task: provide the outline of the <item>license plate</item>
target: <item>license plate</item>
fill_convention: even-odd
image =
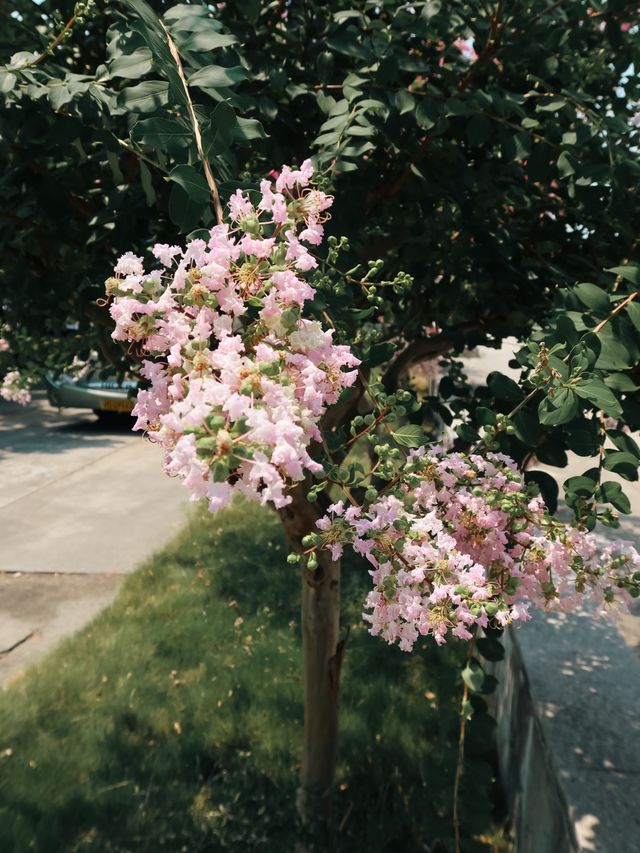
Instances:
[[[131,412],[134,406],[135,402],[133,399],[109,399],[101,401],[100,408],[105,411],[124,412]]]

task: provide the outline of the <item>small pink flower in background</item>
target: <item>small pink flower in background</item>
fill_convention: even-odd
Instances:
[[[8,372],[4,377],[0,386],[0,397],[8,401],[17,403],[24,406],[28,405],[31,401],[31,394],[28,387],[29,382],[22,377],[19,371],[15,370]]]
[[[457,38],[453,43],[454,47],[459,50],[463,57],[471,62],[475,61],[478,57],[473,45],[473,39],[467,39]]]
[[[5,352],[9,350],[9,343],[4,337],[0,337],[0,352]]]

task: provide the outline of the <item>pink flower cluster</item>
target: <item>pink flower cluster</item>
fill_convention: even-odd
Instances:
[[[13,370],[6,373],[0,385],[0,397],[8,401],[16,402],[24,406],[28,405],[31,401],[31,394],[28,387],[28,383],[17,370]]]
[[[290,502],[286,483],[303,479],[305,469],[316,473],[322,468],[309,454],[310,443],[321,440],[318,423],[323,413],[356,378],[358,361],[347,346],[333,344],[332,330],[325,330],[318,321],[302,318],[303,308],[316,294],[304,275],[318,264],[308,247],[322,243],[324,222],[333,199],[310,185],[313,169],[309,159],[296,171],[284,165],[275,182],[263,180],[256,201],[239,190],[229,199],[230,223],[211,228],[208,239],[195,239],[185,246],[155,245],[152,250],[158,264],[145,272],[142,259],[128,252],[117,261],[115,276],[107,281],[107,294],[114,297],[110,310],[115,326],[113,339],[130,343],[144,359],[141,372],[150,386],[137,394],[135,429],[143,429],[163,447],[166,472],[183,480],[194,500],[206,498],[212,512],[227,503],[235,491],[281,507]]]
[[[611,602],[619,579],[640,568],[640,554],[623,543],[598,549],[595,537],[550,519],[541,497],[531,494],[512,460],[501,454],[463,456],[436,448],[411,452],[403,477],[391,494],[382,495],[365,508],[335,503],[318,523],[322,546],[337,560],[346,542],[371,562],[373,586],[365,605],[371,632],[409,652],[419,636],[431,635],[441,645],[449,632],[462,640],[471,640],[473,626],[503,627],[512,622],[529,620],[529,606],[568,609],[578,606],[588,588],[601,603]]]

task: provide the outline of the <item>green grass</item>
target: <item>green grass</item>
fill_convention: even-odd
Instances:
[[[298,571],[287,565],[279,520],[265,510],[242,503],[213,518],[198,512],[177,540],[126,580],[117,601],[81,633],[67,641],[0,699],[0,850],[4,853],[88,851],[270,851],[293,851],[298,836],[295,803],[302,715]],[[427,648],[408,656],[368,635],[359,616],[369,576],[363,563],[352,561],[345,566],[343,623],[350,629],[341,692],[341,729],[333,846],[340,851],[422,850],[439,838],[442,851],[450,848],[451,795],[456,751],[461,647]],[[485,763],[468,781],[476,815],[469,825],[477,832],[491,824],[490,771]]]

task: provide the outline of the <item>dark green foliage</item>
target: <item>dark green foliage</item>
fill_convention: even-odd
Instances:
[[[637,128],[631,120],[640,97],[637,75],[626,74],[639,60],[639,41],[625,2],[559,4],[549,1],[498,4],[499,20],[478,0],[400,4],[393,1],[324,4],[250,2],[222,4],[214,13],[203,3],[120,0],[98,8],[51,53],[36,63],[18,52],[43,48],[72,14],[73,4],[19,2],[3,20],[0,59],[20,54],[0,75],[4,216],[2,235],[2,321],[9,324],[12,353],[0,365],[34,371],[64,366],[72,353],[108,347],[108,317],[92,305],[115,257],[128,248],[142,254],[151,241],[175,242],[177,234],[215,221],[191,131],[186,97],[161,24],[161,17],[181,55],[207,154],[224,198],[238,186],[252,186],[271,169],[315,153],[327,187],[337,193],[330,233],[349,237],[339,258],[336,251],[318,274],[316,310],[333,316],[340,336],[353,343],[368,367],[385,365],[385,385],[396,386],[411,358],[453,357],[466,346],[498,343],[509,334],[532,343],[517,357],[524,370],[524,392],[539,389],[525,405],[523,389],[495,374],[486,389],[470,390],[463,378],[446,389],[447,404],[431,399],[442,419],[469,410],[470,422],[457,429],[462,442],[477,442],[478,406],[508,415],[518,405],[513,435],[501,430],[495,441],[518,460],[564,465],[568,449],[585,456],[599,453],[588,430],[597,412],[639,427],[638,382],[640,305],[631,298],[638,284]],[[465,58],[454,42],[472,37],[478,60]],[[341,279],[335,264],[353,273]]]

